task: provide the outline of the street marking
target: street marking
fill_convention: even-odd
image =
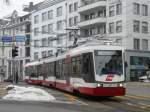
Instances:
[[[86,105],[87,107],[88,104],[82,101],[76,99],[76,101],[83,105]]]
[[[130,103],[126,103],[126,104],[132,106],[136,106],[134,104]]]
[[[150,97],[139,96],[133,95],[126,95],[126,97],[137,99],[144,100],[149,100],[150,98]]]
[[[123,99],[123,100],[130,99],[132,98],[128,98],[124,96],[116,96],[116,98]]]
[[[139,105],[142,105],[146,108],[150,107],[150,105],[145,104],[143,103],[139,103]]]
[[[65,93],[64,96],[68,97],[70,101],[74,102],[72,101],[76,102],[80,103],[77,105],[88,105],[88,104],[82,101],[78,100],[78,97],[68,94]]]
[[[78,98],[74,96],[66,93],[65,92],[64,96],[68,97],[70,101],[75,101],[76,98]]]

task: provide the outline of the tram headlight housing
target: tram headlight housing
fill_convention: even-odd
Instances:
[[[99,84],[98,82],[97,86],[99,87],[103,87],[103,84]]]
[[[119,87],[123,87],[124,86],[123,83],[119,83],[118,86]]]

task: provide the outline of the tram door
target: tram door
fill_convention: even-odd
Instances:
[[[83,54],[82,55],[82,75],[84,80],[89,83],[93,83],[95,78],[94,77],[94,68],[93,57],[93,53],[85,53]]]

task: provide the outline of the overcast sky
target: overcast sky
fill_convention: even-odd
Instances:
[[[24,4],[28,5],[28,3],[32,1],[33,3],[34,1],[34,4],[38,3],[42,1],[45,1],[43,0],[7,0],[10,1],[10,4],[8,5],[3,2],[6,0],[0,0],[0,18],[4,18],[3,17],[8,15],[12,13],[13,10],[16,10],[20,12],[21,13],[22,13],[22,9],[23,5],[26,5]]]

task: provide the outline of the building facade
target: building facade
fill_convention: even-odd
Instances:
[[[30,14],[25,13],[20,15],[19,16],[19,12],[15,11],[13,11],[13,13],[5,18],[3,19],[8,21],[6,22],[8,23],[1,25],[0,29],[1,45],[0,51],[3,59],[3,64],[6,68],[5,73],[5,78],[7,79],[11,77],[14,77],[14,75],[18,75],[19,76],[19,80],[23,80],[25,75],[25,71],[24,66],[26,63],[30,61],[30,29],[31,25],[30,18]],[[17,47],[18,52],[18,56],[14,58],[12,56],[12,49],[15,47]]]
[[[32,27],[31,29],[33,30],[32,35],[32,41],[31,46],[35,46],[31,49],[31,57],[32,60],[37,60],[37,59],[49,57],[55,55],[55,54],[57,51],[61,52],[62,50],[66,48],[66,43],[67,45],[66,38],[66,31],[65,29],[67,28],[66,15],[67,8],[66,1],[62,0],[55,0],[51,1],[46,1],[40,5],[38,9],[32,12],[31,19],[32,23]]]
[[[150,38],[149,40],[150,34],[150,2],[147,0],[87,0],[55,0],[51,1],[47,0],[41,4],[37,10],[33,11],[31,15],[32,29],[33,30],[32,35],[32,45],[31,56],[32,60],[36,60],[42,58],[50,56],[55,55],[57,51],[61,52],[62,51],[69,48],[75,44],[79,44],[81,42],[90,38],[108,39],[112,39],[116,42],[121,44],[126,50],[126,61],[128,65],[127,70],[127,80],[138,80],[139,77],[146,74],[146,73],[150,68]]]
[[[80,15],[79,30],[80,28],[81,37],[98,37],[102,39],[107,38],[114,39],[115,42],[121,43],[121,44],[126,50],[126,61],[128,66],[126,70],[126,78],[129,82],[129,80],[134,81],[138,81],[139,77],[145,75],[148,70],[150,70],[150,38],[149,40],[150,34],[150,3],[148,0],[94,0],[80,0],[80,3],[78,11]]]

